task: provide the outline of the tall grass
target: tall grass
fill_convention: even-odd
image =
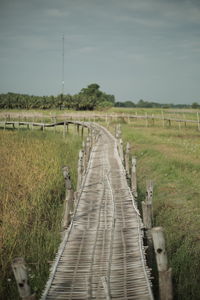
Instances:
[[[134,127],[130,124],[123,123],[122,126],[123,140],[131,142],[132,154],[137,156],[138,163],[137,166],[138,185],[140,201],[144,200],[146,180],[151,179],[154,181],[154,195],[153,199],[154,219],[154,225],[163,226],[166,233],[167,247],[169,259],[169,263],[173,269],[173,278],[175,299],[185,300],[188,299],[195,300],[199,299],[200,291],[200,258],[200,192],[199,188],[200,180],[200,132],[189,129],[176,130],[178,129]]]
[[[60,133],[46,132],[42,132],[38,130],[30,131],[23,130],[17,131],[7,131],[0,130],[0,175],[1,179],[0,186],[0,274],[0,299],[18,299],[16,286],[10,266],[13,258],[17,256],[23,256],[28,264],[30,279],[30,283],[33,290],[39,295],[47,280],[50,264],[58,247],[60,240],[60,226],[63,210],[64,182],[62,172],[62,165],[68,165],[71,169],[73,184],[76,184],[76,175],[78,150],[81,146],[81,141],[79,137],[70,133],[64,140]]]

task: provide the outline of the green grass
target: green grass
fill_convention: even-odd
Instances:
[[[199,299],[200,291],[200,272],[199,274],[200,264],[200,199],[199,181],[200,175],[200,133],[194,130],[188,129],[184,129],[180,130],[174,129],[134,127],[130,124],[122,124],[122,128],[123,140],[131,142],[131,153],[137,157],[138,190],[145,191],[146,180],[151,179],[154,183],[154,195],[153,199],[154,221],[154,226],[163,226],[165,230],[169,263],[173,270],[173,278],[175,299]],[[140,193],[140,202],[144,199],[144,192]]]
[[[60,242],[60,228],[63,211],[63,199],[65,191],[62,170],[62,166],[67,165],[70,167],[73,183],[75,187],[77,174],[76,175],[77,165],[78,151],[81,147],[81,138],[71,131],[64,140],[61,133],[55,133],[49,129],[44,132],[38,130],[30,131],[22,129],[18,131],[6,130],[0,130],[0,175],[1,179],[0,190],[0,269],[1,276],[0,281],[0,299],[18,299],[18,293],[11,269],[11,262],[16,256],[24,257],[28,265],[31,288],[39,296],[47,280],[50,264],[54,257]]]

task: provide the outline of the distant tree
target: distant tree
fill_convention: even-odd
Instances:
[[[136,106],[134,102],[130,101],[126,101],[124,102],[125,106],[125,107],[130,108],[131,108]]]
[[[194,110],[195,109],[200,108],[200,106],[197,102],[193,102],[191,106]]]

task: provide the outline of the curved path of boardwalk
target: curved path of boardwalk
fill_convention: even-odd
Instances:
[[[134,202],[133,197],[127,184],[125,172],[121,161],[118,154],[115,138],[101,126],[99,139],[92,149],[88,166],[79,195],[72,223],[66,232],[65,236],[61,244],[47,284],[42,299],[80,299],[117,299],[121,300],[126,299],[153,299],[149,279],[149,272],[146,265],[142,240],[142,226],[140,217]]]

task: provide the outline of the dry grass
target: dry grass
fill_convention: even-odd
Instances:
[[[78,150],[81,146],[81,140],[77,135],[69,134],[65,141],[60,133],[33,131],[6,131],[0,130],[0,175],[1,179],[0,190],[0,268],[1,273],[0,290],[0,299],[17,299],[16,287],[11,270],[10,265],[13,258],[17,256],[23,256],[26,260],[30,270],[32,288],[39,294],[45,283],[48,275],[49,263],[54,256],[60,241],[60,223],[62,216],[62,201],[64,193],[64,182],[61,169],[63,165],[69,165],[72,171],[72,177],[74,185],[76,178],[77,160]]]

